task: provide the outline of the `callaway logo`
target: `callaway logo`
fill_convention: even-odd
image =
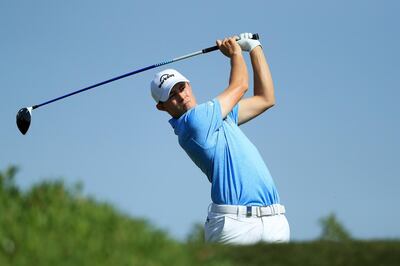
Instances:
[[[174,74],[163,74],[160,78],[160,85],[157,87],[161,88],[162,84],[168,79],[171,77],[174,77]]]

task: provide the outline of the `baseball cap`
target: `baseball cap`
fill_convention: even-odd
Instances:
[[[185,78],[182,74],[177,71],[173,69],[167,69],[157,73],[151,83],[151,94],[154,99],[157,103],[160,102],[164,102],[168,100],[169,96],[169,94],[174,85],[180,82],[189,82],[189,80]]]

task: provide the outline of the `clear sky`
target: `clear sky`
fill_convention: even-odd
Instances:
[[[168,115],[157,111],[149,90],[150,81],[158,68],[121,80],[35,110],[31,127],[26,136],[20,134],[15,123],[15,115],[21,107],[34,105],[115,76],[214,45],[216,39],[244,32],[258,32],[271,68],[276,91],[277,104],[274,108],[242,127],[244,131],[257,147],[265,160],[280,192],[282,203],[286,205],[293,239],[298,240],[314,239],[321,232],[317,220],[333,211],[355,237],[367,239],[400,237],[399,191],[400,185],[400,131],[398,102],[400,98],[399,82],[400,66],[400,2],[395,0],[315,1],[209,1],[4,1],[0,2],[0,170],[12,164],[22,167],[16,179],[24,189],[41,180],[63,178],[69,186],[81,180],[84,186],[84,193],[111,203],[122,211],[136,217],[143,217],[180,239],[185,237],[193,224],[204,222],[210,200],[210,185],[206,178],[181,149],[168,122]],[[217,51],[170,65],[189,78],[199,103],[217,96],[228,85],[229,61]]]

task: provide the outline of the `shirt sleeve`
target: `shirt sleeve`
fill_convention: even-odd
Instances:
[[[229,118],[233,120],[235,124],[238,124],[238,116],[239,104],[236,104],[232,110],[227,116]]]

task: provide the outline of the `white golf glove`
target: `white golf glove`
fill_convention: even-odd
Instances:
[[[251,52],[255,47],[260,46],[261,46],[261,43],[257,40],[251,39],[253,35],[252,33],[241,33],[239,36],[240,39],[237,42],[243,51],[246,51]]]

